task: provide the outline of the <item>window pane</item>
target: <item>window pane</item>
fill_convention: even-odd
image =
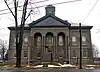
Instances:
[[[28,38],[26,37],[24,37],[24,42],[28,42]]]
[[[53,42],[53,37],[50,35],[48,35],[46,39],[46,43],[48,44],[52,44]]]
[[[86,37],[84,36],[82,36],[82,41],[85,42],[86,41]]]
[[[72,38],[73,43],[74,42],[76,42],[76,37],[74,35]]]
[[[63,45],[63,36],[59,36],[59,45]]]
[[[76,57],[76,53],[73,49],[73,57]]]
[[[28,51],[24,51],[24,57],[27,57],[28,55]]]
[[[83,57],[86,57],[87,53],[85,49],[83,52]]]
[[[41,45],[41,36],[38,36],[37,39],[37,45]]]
[[[16,57],[16,53],[14,53],[14,57]]]

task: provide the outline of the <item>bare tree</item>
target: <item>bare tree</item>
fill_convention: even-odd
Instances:
[[[95,44],[92,44],[93,56],[94,57],[98,57],[99,53],[99,50]]]
[[[7,50],[7,42],[0,39],[0,54],[3,61],[4,63],[5,54]]]
[[[13,1],[14,11],[13,13],[13,11],[11,7],[10,8],[10,3],[7,3],[11,0],[5,0],[4,1],[6,5],[10,11],[13,17],[14,17],[15,23],[15,29],[16,43],[16,67],[21,67],[21,55],[22,47],[23,39],[24,27],[26,19],[29,17],[32,10],[30,10],[28,14],[27,13],[27,9],[28,1],[30,0],[23,0],[23,4],[22,2],[23,5],[20,7],[22,7],[22,11],[21,22],[20,20],[21,23],[19,28],[18,25],[18,9],[19,5],[17,4],[19,4],[19,0],[12,0]],[[20,33],[18,37],[18,31]],[[25,15],[27,14],[27,16]]]

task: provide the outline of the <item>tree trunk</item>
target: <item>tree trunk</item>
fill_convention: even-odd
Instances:
[[[16,67],[21,67],[21,54],[23,42],[23,35],[24,31],[25,19],[27,10],[26,12],[27,9],[28,1],[29,0],[26,0],[24,3],[23,7],[23,11],[21,20],[20,33],[18,46],[18,50],[17,54],[18,52],[17,56],[18,55],[16,63]],[[17,47],[16,46],[16,48],[17,48]]]

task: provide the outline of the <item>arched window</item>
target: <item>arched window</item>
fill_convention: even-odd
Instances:
[[[37,40],[36,38],[37,42],[36,40],[37,45],[41,45],[41,36],[37,36]]]
[[[24,52],[24,57],[28,57],[28,51],[26,49]]]
[[[52,44],[53,44],[53,34],[51,33],[47,33],[46,36],[46,44],[49,44],[47,45]]]
[[[74,36],[72,36],[72,42],[76,42],[76,37]]]
[[[41,46],[42,38],[42,37],[41,33],[36,33],[34,36],[34,41],[36,46]]]
[[[82,36],[82,41],[85,42],[86,42],[86,37],[84,36]]]
[[[77,40],[76,36],[72,36],[72,45],[77,45]]]
[[[82,45],[86,45],[87,44],[86,41],[86,36],[82,36]]]
[[[73,50],[73,57],[76,57],[76,52],[77,51]]]
[[[28,41],[28,37],[26,35],[24,38],[24,42],[27,43]]]
[[[13,56],[14,56],[15,59],[16,57],[16,53],[15,52]]]
[[[58,36],[57,40],[58,38],[58,44],[59,46],[63,46],[65,42],[65,34],[61,32],[59,34],[58,32],[57,38]]]
[[[64,43],[63,42],[63,36],[61,34],[59,37],[59,44],[61,47]]]
[[[87,53],[85,49],[83,52],[83,57],[87,57]]]
[[[24,46],[28,46],[28,36],[24,36],[23,40],[23,44]]]

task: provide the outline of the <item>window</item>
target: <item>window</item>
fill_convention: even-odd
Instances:
[[[83,52],[83,57],[87,57],[87,53],[85,49]]]
[[[41,53],[39,52],[37,52],[37,57],[40,57],[41,55]]]
[[[84,36],[82,36],[82,41],[85,42],[86,42],[86,37]]]
[[[24,46],[28,46],[28,36],[24,36],[23,40],[23,44]]]
[[[14,59],[16,57],[16,53],[14,53]]]
[[[28,57],[28,51],[24,51],[24,57]]]
[[[76,57],[76,52],[77,51],[73,50],[73,57]]]
[[[59,36],[59,45],[62,46],[63,44],[63,36]]]
[[[86,45],[86,37],[84,36],[82,36],[82,45]]]
[[[26,37],[28,36],[24,37],[24,42],[28,42],[28,37]]]
[[[46,40],[47,44],[53,44],[53,36],[49,35],[47,35]]]
[[[41,46],[42,37],[41,33],[35,33],[34,36],[34,42],[36,46]]]
[[[39,50],[37,53],[37,60],[40,60],[41,58],[41,54]]]
[[[37,44],[37,45],[41,45],[41,36],[37,36],[37,42],[36,40]]]
[[[72,36],[72,45],[77,45],[77,40],[75,36]]]
[[[72,42],[76,42],[76,37],[74,36],[72,36]]]

